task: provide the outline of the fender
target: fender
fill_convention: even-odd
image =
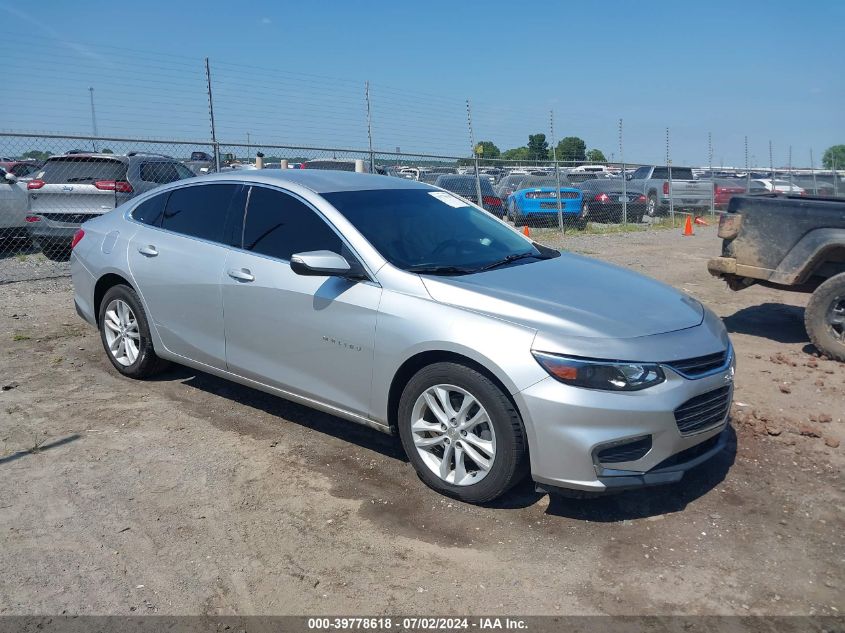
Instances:
[[[813,230],[803,236],[790,250],[770,276],[768,281],[784,285],[793,285],[806,282],[820,264],[824,262],[829,255],[835,251],[845,251],[845,228],[823,228]]]

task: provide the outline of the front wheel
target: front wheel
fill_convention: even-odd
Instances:
[[[845,273],[840,273],[822,283],[812,294],[805,311],[805,326],[810,339],[817,349],[836,360],[845,362]]]
[[[103,345],[111,364],[122,374],[130,378],[141,379],[146,378],[162,371],[168,363],[159,358],[154,351],[148,321],[141,302],[133,289],[125,285],[116,285],[106,292],[101,302],[98,321]]]
[[[657,199],[654,194],[650,194],[647,199],[646,212],[647,215],[652,218],[657,217],[658,213],[658,208]]]
[[[519,481],[526,473],[527,445],[521,419],[512,402],[490,379],[470,367],[450,362],[442,362],[423,368],[407,384],[400,399],[398,415],[399,434],[406,454],[423,482],[440,493],[471,503],[484,503],[499,497]]]

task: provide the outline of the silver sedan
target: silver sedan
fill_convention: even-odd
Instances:
[[[673,482],[723,449],[733,388],[734,358],[722,321],[697,301],[661,283],[615,266],[541,246],[467,201],[438,188],[414,181],[337,171],[264,170],[213,175],[160,187],[84,224],[74,238],[71,262],[77,312],[100,331],[105,350],[116,371],[131,378],[147,378],[175,361],[399,436],[412,465],[426,484],[443,493],[469,502],[484,503],[502,494],[528,473],[542,489],[597,492]]]

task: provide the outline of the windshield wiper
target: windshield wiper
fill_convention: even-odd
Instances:
[[[530,258],[547,259],[548,257],[538,253],[530,252],[523,253],[517,253],[509,255],[502,259],[491,263],[477,269],[477,272],[485,271],[523,259]]]
[[[412,266],[407,269],[410,272],[423,274],[446,275],[456,275],[467,274],[476,271],[470,269],[447,265],[427,265],[424,264],[420,265]]]

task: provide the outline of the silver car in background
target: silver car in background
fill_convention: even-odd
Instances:
[[[120,374],[135,378],[149,377],[171,361],[254,387],[398,436],[420,479],[439,492],[470,502],[487,502],[504,493],[527,473],[544,489],[597,492],[673,482],[723,448],[733,387],[734,358],[722,321],[697,301],[657,281],[611,265],[539,245],[476,206],[441,189],[415,181],[336,171],[265,170],[212,175],[161,187],[83,225],[74,238],[71,264],[77,313],[99,329],[108,358]]]

